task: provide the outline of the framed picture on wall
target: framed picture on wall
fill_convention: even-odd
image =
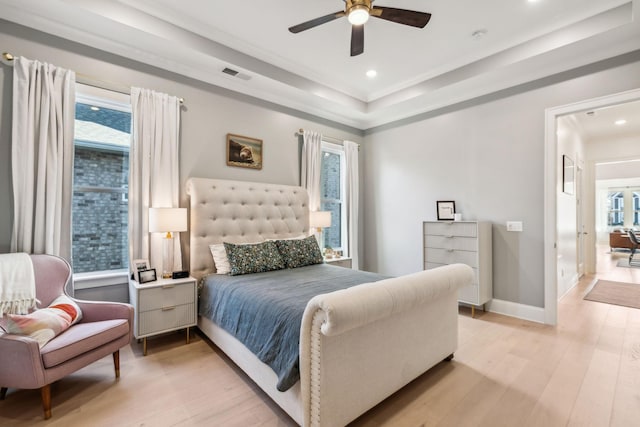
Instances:
[[[454,220],[455,206],[455,201],[437,201],[437,220]]]
[[[574,162],[568,155],[563,155],[563,188],[563,192],[570,195],[574,195],[575,185],[575,167]]]
[[[227,134],[227,165],[232,166],[256,169],[262,169],[263,149],[263,140],[232,134]]]

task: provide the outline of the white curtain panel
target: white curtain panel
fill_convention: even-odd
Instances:
[[[346,168],[346,206],[348,245],[348,254],[352,259],[352,269],[359,269],[359,250],[358,245],[359,237],[358,233],[359,201],[359,147],[357,143],[350,141],[344,141],[345,160]]]
[[[149,234],[148,219],[150,207],[179,207],[179,145],[180,103],[177,97],[145,89],[131,87],[132,115],[132,141],[130,151],[129,197],[129,259],[148,259],[152,268],[162,272],[162,233]],[[182,259],[179,233],[174,233],[174,264],[171,271],[182,271]]]
[[[11,247],[11,252],[45,253],[60,256],[71,262],[71,219],[73,171],[73,149],[75,110],[75,73],[52,65],[19,57],[14,60],[13,81],[12,156],[12,171],[14,206],[14,220]]]
[[[309,196],[309,211],[316,211],[320,209],[320,187],[322,151],[322,134],[311,131],[304,131],[303,138],[301,177],[301,186],[307,189]]]

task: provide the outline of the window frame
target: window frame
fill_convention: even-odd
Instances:
[[[336,202],[340,203],[340,220],[341,228],[340,232],[341,240],[339,247],[332,247],[332,249],[342,251],[344,257],[349,257],[348,248],[347,224],[346,205],[346,166],[345,151],[343,146],[339,144],[333,143],[323,139],[321,143],[321,151],[322,161],[324,161],[324,153],[326,152],[338,155],[340,159],[340,199],[324,199],[321,194],[320,206],[322,206],[325,201],[330,202]]]
[[[631,189],[631,205],[633,220],[633,226],[637,226],[640,225],[640,188],[636,189]],[[634,197],[637,193],[638,197]]]
[[[624,226],[625,217],[624,213],[625,199],[624,191],[617,189],[608,189],[607,198],[607,226],[611,227],[615,227]],[[621,218],[622,224],[614,223],[613,219],[617,217]],[[614,206],[614,200],[620,201],[621,206],[617,207]]]
[[[132,114],[131,95],[111,90],[80,83],[76,83],[76,94],[74,104],[88,104],[107,109],[120,111]],[[129,270],[128,265],[125,269],[101,270],[73,273],[74,286],[75,290],[87,289],[106,286],[120,285],[128,282]],[[115,192],[122,193],[121,204],[128,204],[128,185],[121,188],[90,187],[78,186],[74,183],[72,191]],[[99,144],[81,141],[77,143],[74,134],[74,148],[78,146],[93,149],[105,149],[108,144]],[[108,150],[113,151],[119,150],[129,152],[130,146],[125,147],[116,145],[108,145]]]

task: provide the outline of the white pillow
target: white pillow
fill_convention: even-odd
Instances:
[[[210,250],[213,258],[216,269],[216,274],[230,274],[231,268],[226,252],[225,248],[223,243],[220,244],[213,244],[209,245]]]

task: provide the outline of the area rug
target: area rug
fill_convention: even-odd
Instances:
[[[628,257],[625,257],[625,258],[618,261],[617,265],[618,267],[635,268],[640,268],[640,255],[635,257],[632,263],[630,265]]]
[[[585,295],[584,299],[587,300],[635,308],[640,308],[640,284],[627,283],[603,280],[598,280],[590,291]]]

